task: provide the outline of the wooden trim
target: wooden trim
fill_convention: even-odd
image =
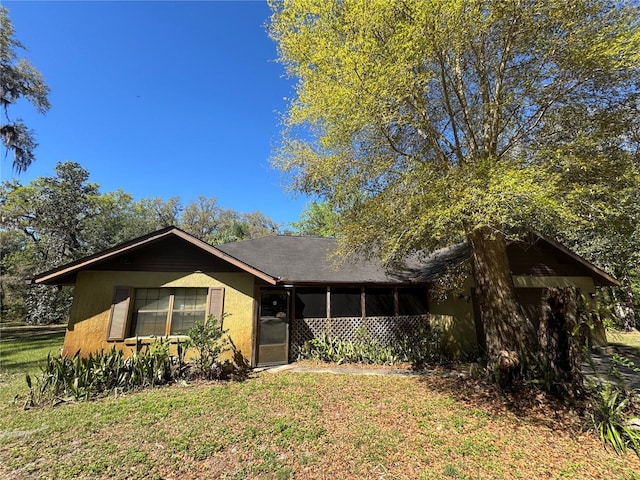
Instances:
[[[393,290],[394,308],[394,316],[398,317],[399,315],[399,299],[398,288],[394,286]]]
[[[252,367],[256,367],[258,358],[258,331],[260,308],[260,286],[254,283],[253,308],[253,317],[251,355],[250,363]]]
[[[276,285],[279,280],[229,255],[201,240],[175,227],[169,227],[114,247],[40,274],[32,279],[32,283],[39,284],[55,284],[56,279],[88,269],[93,265],[118,256],[170,236],[176,236],[212,255],[229,263],[263,280],[271,285]]]
[[[599,283],[594,277],[594,282],[603,286],[621,286],[621,283],[616,279],[590,262],[580,256],[560,243],[550,239],[537,232],[534,234],[543,242],[556,249],[573,260],[578,263],[599,278]]]
[[[171,332],[171,326],[173,318],[175,299],[175,289],[171,289],[170,292],[168,305],[167,316],[165,322],[165,336],[169,336]]]
[[[210,287],[208,290],[206,310],[206,319],[210,316],[214,316],[220,324],[221,329],[224,315],[224,305],[225,287]]]
[[[113,298],[110,313],[109,322],[107,330],[107,341],[122,341],[127,336],[131,314],[131,287],[114,287]]]
[[[179,229],[175,229],[172,233],[179,237],[213,255],[263,280],[271,285],[276,285],[278,280],[278,279],[271,276],[231,256],[227,254],[207,243]]]

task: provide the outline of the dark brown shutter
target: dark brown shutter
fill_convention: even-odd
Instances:
[[[114,295],[111,309],[107,340],[111,340],[116,341],[124,339],[126,335],[129,315],[129,311],[131,288],[129,287],[116,287],[114,290]]]
[[[222,321],[224,302],[224,287],[213,287],[209,289],[209,304],[208,315],[213,315],[218,321],[220,325]]]

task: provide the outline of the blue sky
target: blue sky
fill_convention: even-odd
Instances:
[[[51,110],[43,117],[25,102],[10,110],[11,117],[21,117],[36,133],[39,145],[33,165],[17,177],[11,167],[11,154],[1,160],[1,179],[18,178],[24,185],[36,177],[53,175],[56,163],[67,160],[76,161],[89,171],[91,181],[99,184],[103,193],[121,188],[138,200],[147,196],[162,197],[180,196],[185,204],[201,195],[217,198],[219,206],[245,212],[259,210],[283,225],[298,219],[307,199],[286,192],[284,176],[270,166],[269,158],[279,141],[281,115],[294,92],[292,80],[285,78],[283,66],[276,62],[276,44],[267,36],[264,25],[271,13],[265,1],[155,2],[41,2],[0,0],[8,10],[17,37],[29,50],[20,52],[41,72],[50,88]]]

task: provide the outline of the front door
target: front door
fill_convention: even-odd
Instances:
[[[260,297],[260,303],[258,327],[258,354],[257,365],[262,366],[284,364],[288,363],[289,323],[289,292],[285,290],[262,290]]]

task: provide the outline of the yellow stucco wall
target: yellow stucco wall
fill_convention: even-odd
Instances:
[[[443,348],[455,358],[466,357],[476,351],[478,346],[473,309],[473,301],[471,295],[472,281],[467,281],[461,293],[442,299],[430,298],[429,303],[432,324],[439,327],[443,333]],[[514,283],[517,288],[572,287],[578,287],[583,294],[595,293],[595,286],[592,277],[530,276],[514,276]],[[594,325],[591,332],[591,344],[597,346],[603,346],[607,344],[605,331],[602,325]]]
[[[63,348],[63,355],[72,356],[79,350],[85,355],[100,350],[108,350],[115,346],[130,354],[132,348],[121,342],[110,342],[106,340],[114,288],[118,286],[138,288],[187,287],[224,287],[224,312],[225,316],[223,326],[237,347],[247,359],[252,358],[252,342],[254,323],[254,277],[248,273],[151,272],[85,271],[78,274],[70,317]]]

